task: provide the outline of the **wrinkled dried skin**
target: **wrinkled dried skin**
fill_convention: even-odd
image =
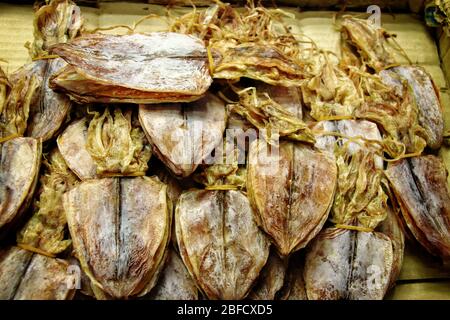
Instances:
[[[65,95],[57,93],[49,88],[49,78],[65,66],[64,60],[59,58],[55,59],[41,60],[34,61],[22,67],[11,76],[12,87],[6,108],[1,117],[1,122],[9,121],[9,124],[4,131],[3,136],[16,133],[20,135],[25,134],[32,137],[39,138],[46,141],[53,137],[61,127],[66,118],[71,106],[70,100]]]
[[[297,117],[298,112],[294,114],[287,110],[286,107],[281,105],[275,101],[265,92],[258,92],[255,87],[250,87],[237,92],[239,98],[239,102],[227,105],[229,111],[236,113],[245,118],[257,129],[262,137],[268,141],[273,140],[272,136],[288,137],[290,140],[311,143],[315,143],[315,138],[312,134],[307,126],[302,120]]]
[[[213,75],[214,79],[222,79],[237,80],[243,77],[259,80],[268,84],[287,87],[294,86],[298,86],[305,78],[306,73],[304,68],[297,63],[274,46],[268,43],[263,44],[259,43],[248,43],[236,44],[232,41],[228,40],[220,40],[214,42],[211,46],[211,51],[213,58]]]
[[[52,52],[59,55],[71,65],[51,79],[51,87],[64,91],[73,99],[83,103],[90,102],[121,102],[140,103],[183,102],[197,100],[206,92],[212,81],[208,69],[206,48],[200,40],[191,36],[173,33],[156,32],[151,34],[109,35],[97,33],[80,37],[67,44],[58,44],[53,47]]]
[[[141,127],[133,118],[133,114],[132,110],[122,110],[116,107],[111,115],[109,108],[105,108],[103,114],[94,111],[94,117],[90,122],[87,135],[87,139],[84,145],[96,164],[96,171],[99,176],[137,176],[144,175],[148,168],[148,162],[151,156],[150,146]]]
[[[320,135],[323,133],[339,132],[335,121],[319,121],[312,128],[313,132],[317,134],[316,138],[316,142],[314,145],[316,148],[328,154],[333,157],[335,157],[334,152],[335,147],[337,141],[335,136],[329,135]]]
[[[444,124],[442,109],[439,98],[439,92],[430,76],[421,67],[413,66],[401,66],[391,69],[396,73],[400,75],[403,79],[406,79],[413,93],[415,99],[414,99],[419,111],[419,124],[424,128],[426,133],[425,138],[429,147],[433,149],[438,149],[441,145],[443,140]]]
[[[386,236],[377,232],[356,232],[355,242],[356,242],[352,264],[352,270],[350,282],[348,284],[348,299],[353,300],[382,300],[389,287],[394,258],[393,255],[393,248],[391,240]]]
[[[431,155],[427,155],[403,160],[390,164],[388,168],[385,172],[391,184],[401,208],[402,214],[409,228],[417,240],[431,253],[441,257],[445,260],[450,259],[450,195],[447,183],[447,173],[444,165],[441,159]]]
[[[68,264],[65,260],[51,258],[41,255],[32,253],[16,247],[11,247],[0,255],[0,299],[17,300],[61,300],[72,299],[74,292],[74,288],[70,286],[70,275],[68,271]]]
[[[62,203],[63,194],[77,184],[79,181],[75,174],[68,168],[62,156],[56,147],[50,154],[44,162],[46,169],[40,178],[40,187],[39,196],[35,200],[33,216],[17,234],[17,243],[32,246],[50,254],[57,254],[65,250],[71,244],[71,240],[65,235],[67,222],[66,217]]]
[[[86,146],[88,126],[86,118],[83,118],[70,124],[65,130],[57,139],[57,144],[60,152],[68,166],[81,180],[85,180],[95,178],[97,167],[89,152],[87,151]]]
[[[253,206],[256,210],[257,220],[259,224],[270,237],[282,255],[287,255],[305,246],[320,230],[327,219],[333,198],[336,184],[337,170],[334,160],[330,157],[307,146],[297,143],[281,142],[279,148],[273,147],[274,153],[269,153],[267,143],[261,140],[256,140],[250,146],[247,180],[247,190]]]
[[[342,25],[342,32],[346,35],[345,41],[354,46],[363,61],[377,72],[396,64],[394,57],[387,51],[387,32],[383,29],[375,25],[371,25],[368,20],[354,18],[352,17],[343,18]]]
[[[15,247],[10,247],[10,248],[0,251],[0,300],[9,300],[13,299],[17,288],[21,281],[23,275],[24,275],[34,253]]]
[[[341,120],[336,122],[337,131],[346,136],[355,138],[359,137],[370,140],[378,141],[382,141],[381,134],[376,124],[372,122],[364,120]],[[363,149],[359,144],[352,142],[348,143],[346,148],[348,152],[353,156],[357,151]],[[376,168],[383,169],[383,159],[379,156],[374,156]],[[346,143],[348,139],[343,139],[342,144]]]
[[[389,238],[381,233],[373,232],[357,232],[343,229],[327,228],[322,231],[314,241],[307,251],[304,275],[308,299],[312,300],[367,299],[371,300],[383,298],[389,286],[393,260],[393,253],[392,244]]]
[[[351,268],[349,264],[351,257],[351,253],[353,244],[352,239],[352,232],[348,230],[331,228],[328,228],[321,231],[308,248],[305,262],[304,277],[308,299],[313,300],[337,300],[346,298],[347,284],[351,272]]]
[[[256,284],[253,288],[248,297],[253,300],[274,300],[276,295],[280,290],[283,286],[285,278],[286,272],[286,265],[284,261],[279,257],[277,253],[272,252],[269,257],[264,267],[261,272]]]
[[[258,228],[254,220],[250,204],[246,196],[238,191],[217,191],[193,190],[182,193],[176,209],[176,231],[178,244],[183,261],[197,284],[209,299],[233,300],[242,299],[248,294],[251,287],[266,262],[269,252],[269,243],[264,235]]]
[[[30,107],[30,112],[26,134],[31,137],[40,138],[44,141],[51,139],[59,130],[65,121],[72,104],[66,95],[54,92],[53,90],[49,88],[49,78],[58,71],[63,68],[66,64],[61,58],[48,60],[45,67],[41,84],[39,90],[39,100]]]
[[[393,252],[393,258],[392,269],[390,279],[390,289],[394,286],[397,279],[400,273],[402,267],[404,254],[405,240],[404,233],[398,219],[399,219],[394,212],[390,210],[387,215],[386,219],[380,223],[379,227],[379,231],[390,238],[392,242]]]
[[[17,221],[30,204],[37,182],[41,160],[42,148],[42,144],[37,140],[33,138],[15,138],[2,144],[1,154],[0,171],[0,228],[4,227]]]
[[[157,284],[149,294],[149,298],[152,300],[198,300],[198,290],[194,282],[178,254],[174,250],[170,249],[168,255],[168,259]]]
[[[262,84],[257,86],[258,93],[262,93],[264,92],[268,94],[272,100],[281,105],[287,111],[294,115],[301,120],[303,117],[301,98],[299,89],[296,87],[291,87],[273,86],[265,84]]]
[[[0,114],[0,140],[7,140],[13,137],[23,135],[27,128],[27,122],[29,118],[31,108],[39,103],[39,92],[43,79],[43,75],[46,63],[45,61],[37,61],[26,65],[11,75],[10,80],[11,88],[9,94]]]
[[[189,105],[175,104],[153,105],[139,105],[139,120],[153,148],[153,151],[158,157],[171,171],[175,175],[179,177],[186,177],[193,173],[198,166],[209,156],[213,149],[221,143],[226,124],[226,114],[223,102],[217,97],[210,93],[200,100]]]
[[[70,232],[75,250],[83,269],[94,284],[94,292],[98,298],[125,298],[147,293],[155,282],[154,278],[160,270],[161,265],[170,235],[170,206],[167,201],[166,192],[166,186],[156,178],[140,177],[138,178],[115,178],[85,181],[64,195],[64,204]]]
[[[80,33],[83,22],[80,9],[75,3],[69,0],[52,0],[50,4],[42,6],[35,14],[34,25],[34,40],[31,53],[33,57],[37,57],[46,54],[49,47],[55,44],[66,42],[74,38]]]

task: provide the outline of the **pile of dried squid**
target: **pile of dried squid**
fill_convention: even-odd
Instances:
[[[348,16],[340,18],[341,56],[322,50],[305,35],[292,34],[284,19],[294,17],[280,9],[268,9],[249,2],[242,11],[218,1],[205,10],[195,9],[186,15],[172,19],[167,32],[115,35],[85,31],[80,9],[71,0],[53,0],[35,11],[34,42],[29,46],[32,62],[8,76],[0,69],[0,299],[66,299],[89,296],[99,299],[382,299],[395,284],[402,265],[405,234],[411,234],[425,249],[445,262],[450,260],[450,196],[445,165],[435,154],[444,140],[444,124],[438,88],[423,67],[398,64],[391,50],[393,35],[364,19]]]

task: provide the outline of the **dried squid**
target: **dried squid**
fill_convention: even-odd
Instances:
[[[405,159],[390,164],[385,172],[390,182],[399,202],[403,218],[414,236],[430,253],[441,257],[446,261],[450,259],[450,195],[447,182],[447,172],[441,159],[432,155],[424,155],[422,156]]]
[[[143,129],[145,132],[156,156],[166,165],[175,176],[182,177],[186,177],[192,174],[195,170],[221,142],[226,123],[226,117],[225,106],[221,99],[210,93],[208,93],[205,97],[195,102],[188,104],[177,104],[143,105],[139,105],[139,119]]]
[[[65,238],[66,224],[67,226],[66,216],[62,202],[64,193],[79,183],[79,181],[77,177],[67,166],[62,156],[56,147],[43,163],[45,167],[45,172],[40,178],[40,192],[35,204],[35,212],[31,218],[19,232],[17,236],[17,242],[20,246],[25,248],[30,247],[54,255],[63,251],[71,244],[70,240]]]
[[[166,264],[156,285],[147,297],[153,300],[198,300],[198,290],[195,283],[186,268],[181,259],[173,249],[169,249],[169,251]]]
[[[69,65],[58,73],[53,76],[50,82],[52,88],[65,93],[75,100],[81,103],[94,102],[143,103],[180,102],[194,101],[202,97],[209,87],[212,81],[208,68],[206,48],[200,40],[188,35],[166,32],[157,32],[148,34],[116,35],[108,35],[96,33],[83,36],[75,39],[68,43],[54,45],[51,49],[51,53],[58,55],[66,61]]]
[[[24,134],[27,129],[27,123],[32,106],[38,104],[38,98],[39,88],[42,78],[43,68],[46,62],[35,62],[21,68],[10,77],[10,91],[2,108],[0,116],[0,141],[4,141],[16,137],[24,135]]]
[[[280,142],[279,146],[272,146],[269,153],[269,144],[260,139],[254,141],[250,146],[248,163],[247,186],[249,197],[255,210],[255,216],[258,223],[270,237],[280,254],[285,256],[304,247],[320,230],[327,219],[331,206],[336,184],[337,172],[334,160],[328,155],[303,144],[284,141]]]
[[[75,288],[72,284],[72,277],[69,271],[70,265],[66,260],[52,258],[12,246],[6,249],[0,251],[0,300],[62,300],[71,299],[75,292]]]
[[[54,44],[67,42],[73,39],[79,35],[83,24],[83,20],[80,9],[73,1],[67,0],[51,0],[50,3],[41,7],[35,12],[34,25],[34,41],[31,48],[31,53],[32,57],[39,57],[48,54],[48,49]]]
[[[158,276],[163,266],[170,235],[171,213],[171,204],[166,193],[167,186],[154,177],[137,177],[133,178],[113,178],[95,179],[82,182],[64,195],[64,203],[69,229],[76,254],[84,271],[90,279],[95,296],[100,299],[113,298],[126,298],[145,295],[155,284]]]
[[[335,122],[337,132],[345,133],[346,138],[334,148],[338,172],[337,186],[330,221],[336,225],[322,230],[307,249],[304,273],[304,277],[308,299],[382,299],[397,275],[403,254],[403,238],[396,223],[395,216],[386,221],[388,214],[394,214],[388,202],[388,195],[385,190],[386,182],[383,175],[383,165],[373,149],[365,147],[361,139],[380,140],[380,135],[375,125],[365,121],[346,121]],[[386,234],[374,230],[381,225]],[[331,126],[322,125],[323,128]]]
[[[190,190],[182,194],[177,205],[175,217],[176,223],[176,232],[179,249],[184,263],[200,289],[204,292],[209,299],[218,299],[233,300],[245,298],[266,262],[269,254],[269,243],[265,236],[259,229],[254,220],[251,207],[247,198],[241,191],[231,190],[222,191]]]
[[[387,40],[392,36],[387,31],[365,19],[361,19],[349,16],[348,16],[343,19],[341,32],[343,36],[343,39],[355,49],[363,62],[373,69],[378,72],[393,66],[397,65],[397,63],[388,49],[389,44]]]
[[[282,288],[285,280],[286,274],[286,263],[280,258],[276,252],[271,252],[268,259],[266,264],[262,270],[258,279],[255,285],[250,293],[248,297],[253,300],[273,300],[276,298],[277,294]]]
[[[4,230],[13,225],[21,218],[21,216],[28,207],[31,201],[37,182],[41,160],[42,148],[41,142],[33,138],[15,138],[4,142],[1,146],[0,177],[0,228]]]
[[[294,95],[290,96],[286,96],[284,101],[277,97],[283,105],[275,101],[265,92],[258,92],[255,87],[250,87],[246,89],[238,91],[239,99],[239,103],[232,103],[228,105],[230,111],[243,117],[255,127],[260,130],[266,140],[270,142],[272,135],[277,135],[288,138],[292,140],[313,143],[315,142],[315,138],[305,123],[298,117],[302,115],[298,110],[298,106],[295,105],[295,100],[298,101],[299,97]],[[290,101],[293,105],[286,105]]]
[[[287,87],[292,86],[298,86],[309,74],[308,68],[309,64],[308,58],[301,55],[310,51],[301,49],[298,41],[282,23],[282,17],[289,15],[280,9],[274,10],[266,9],[260,6],[255,6],[253,1],[249,1],[248,6],[241,12],[235,9],[231,5],[218,2],[204,11],[197,11],[189,13],[175,21],[171,27],[172,31],[194,35],[204,40],[208,45],[210,65],[214,79],[238,80],[243,77],[259,80],[269,84]]]
[[[150,146],[140,125],[130,109],[124,109],[115,108],[112,115],[109,108],[105,108],[102,113],[93,111],[93,117],[89,122],[87,118],[79,119],[69,125],[66,129],[57,139],[59,150],[70,168],[83,180],[100,176],[133,176],[144,175],[148,168],[148,162],[151,156]]]
[[[441,105],[439,95],[439,91],[431,77],[422,67],[416,66],[400,66],[390,69],[397,74],[408,83],[418,109],[418,122],[425,131],[424,138],[430,148],[437,149],[441,146],[443,139],[444,123]]]
[[[12,136],[20,136],[25,135],[41,139],[46,141],[54,137],[64,122],[71,107],[70,101],[65,95],[53,92],[49,86],[49,78],[67,65],[61,58],[43,57],[46,59],[34,61],[24,66],[11,75],[11,92],[5,106],[0,115],[0,139],[6,139]],[[53,0],[50,4],[42,6],[35,14],[34,29],[35,39],[30,52],[33,59],[39,59],[46,55],[47,48],[51,45],[72,39],[79,34],[82,22],[79,8],[73,2],[65,0]]]

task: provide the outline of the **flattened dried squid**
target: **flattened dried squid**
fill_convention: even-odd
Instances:
[[[336,184],[337,170],[334,160],[328,155],[303,144],[281,141],[278,148],[273,145],[269,153],[269,146],[264,140],[255,140],[250,146],[248,163],[247,186],[248,194],[254,208],[257,222],[270,237],[281,255],[288,255],[293,252],[304,247],[320,230],[327,219],[332,203]]]
[[[258,228],[254,220],[251,207],[247,198],[242,192],[233,190],[221,191],[191,190],[182,194],[176,208],[176,234],[181,256],[187,268],[199,287],[209,299],[241,299],[245,298],[266,262],[269,252],[269,243],[265,236]]]
[[[41,160],[42,148],[42,143],[33,138],[16,138],[4,142],[1,146],[0,177],[0,228],[3,230],[15,224],[30,204],[37,182]]]
[[[403,218],[414,236],[430,253],[441,257],[445,260],[450,260],[450,195],[447,183],[447,172],[441,159],[432,155],[423,155],[423,156],[406,159],[390,164],[385,172],[390,182],[399,202]]]
[[[75,293],[75,289],[71,284],[71,275],[68,269],[70,265],[64,260],[47,257],[39,254],[35,254],[29,251],[14,246],[0,251],[0,300],[62,300],[71,299]]]
[[[157,283],[148,296],[151,300],[198,300],[198,290],[195,283],[186,268],[181,259],[173,249],[169,249],[167,261]]]
[[[166,193],[167,186],[154,177],[137,177],[135,178],[113,178],[97,179],[82,182],[64,195],[64,204],[69,228],[76,254],[84,271],[92,282],[92,288],[97,298],[125,298],[144,295],[154,286],[163,265],[165,255],[170,236],[171,212],[171,205]]]
[[[193,173],[195,170],[217,146],[221,143],[226,124],[226,115],[224,102],[213,94],[208,93],[205,97],[195,102],[188,104],[140,105],[139,110],[139,120],[153,148],[153,151],[158,157],[171,171],[175,175],[179,177],[186,177]]]
[[[149,34],[115,35],[95,34],[85,35],[64,44],[58,44],[52,47],[51,52],[63,58],[70,65],[52,77],[50,83],[52,88],[64,92],[73,99],[81,103],[92,102],[117,102],[142,103],[185,102],[197,100],[202,97],[212,82],[208,69],[206,48],[199,39],[186,35],[164,32],[157,32]]]

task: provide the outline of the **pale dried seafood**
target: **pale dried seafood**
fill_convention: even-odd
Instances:
[[[86,144],[88,132],[89,119],[85,117],[74,121],[66,127],[65,131],[57,137],[57,144],[60,152],[68,166],[81,180],[85,180],[97,177],[96,176],[97,167],[92,157],[86,148]]]
[[[378,227],[377,230],[390,238],[392,242],[393,252],[393,260],[390,279],[390,283],[389,288],[392,288],[395,284],[400,274],[401,269],[403,264],[404,250],[405,246],[405,237],[403,228],[401,224],[400,217],[401,212],[397,212],[398,206],[394,206],[396,209],[392,210],[390,209],[386,217],[386,219],[381,222]],[[394,197],[390,198],[391,202],[395,201]]]
[[[97,299],[116,298],[125,298],[144,295],[155,285],[158,276],[164,264],[165,256],[170,237],[171,211],[171,204],[166,193],[167,186],[154,177],[137,177],[133,178],[112,178],[96,179],[83,182],[66,193],[64,197],[64,207],[74,248],[83,270],[88,276],[92,282],[92,288]]]
[[[1,146],[0,177],[0,228],[3,230],[7,229],[18,221],[31,202],[37,182],[41,162],[42,146],[41,142],[33,138],[15,138],[4,142]]]
[[[392,36],[387,31],[373,23],[367,19],[361,19],[349,16],[343,18],[341,32],[345,42],[346,41],[353,47],[359,56],[360,59],[368,66],[378,72],[398,64],[392,54],[388,49],[389,45],[388,39]]]
[[[286,267],[287,269],[286,261],[280,258],[276,252],[272,251],[264,267],[260,273],[259,277],[255,285],[250,293],[248,297],[253,300],[274,300],[277,294],[282,288],[285,280],[286,274]]]
[[[414,98],[414,102],[417,106],[418,110],[418,122],[425,132],[424,137],[429,147],[433,149],[437,149],[442,145],[444,127],[444,123],[440,99],[439,90],[434,83],[431,77],[422,67],[416,66],[400,66],[390,69],[407,82]]]
[[[31,137],[40,138],[44,141],[46,141],[52,138],[58,133],[62,126],[64,124],[72,105],[68,97],[63,94],[54,92],[49,86],[49,78],[54,74],[63,68],[66,64],[61,58],[47,60],[42,67],[42,74],[39,76],[40,82],[39,88],[37,93],[38,97],[36,102],[30,106],[26,135]],[[42,61],[37,61],[36,64],[42,64]]]
[[[77,177],[67,166],[62,156],[56,147],[43,163],[45,167],[45,171],[40,178],[40,190],[34,206],[34,214],[17,235],[17,242],[20,246],[36,248],[48,254],[55,255],[65,250],[71,244],[71,240],[67,239],[66,232],[67,222],[65,213],[62,202],[64,193],[79,183],[79,181]]]
[[[248,199],[242,192],[233,190],[222,191],[193,190],[182,193],[176,208],[176,234],[181,256],[187,268],[199,287],[209,299],[219,299],[232,300],[245,298],[266,262],[269,254],[269,243],[265,236],[256,225]]]
[[[51,52],[63,58],[70,65],[52,77],[50,83],[51,87],[65,93],[75,100],[82,103],[93,102],[117,102],[142,103],[185,102],[197,100],[202,97],[209,87],[212,81],[209,73],[206,48],[200,40],[191,36],[174,33],[158,32],[148,34],[116,35],[108,35],[96,33],[76,38],[69,43],[59,44],[52,47]]]
[[[83,21],[80,8],[73,2],[69,0],[51,0],[50,3],[41,7],[35,12],[34,23],[34,41],[31,50],[31,55],[33,58],[45,56],[48,52],[48,50],[53,44],[69,42],[80,34]]]
[[[219,146],[214,149],[214,157],[208,158],[207,162],[212,164],[203,167],[201,171],[193,176],[194,180],[204,185],[209,189],[218,188],[232,188],[245,189],[246,185],[245,150],[239,148],[238,144],[235,144],[232,138],[227,137],[222,147]]]
[[[230,5],[219,2],[204,11],[195,11],[179,18],[171,26],[172,31],[195,35],[207,42],[210,55],[210,65],[214,79],[238,80],[242,77],[252,78],[273,85],[288,86],[298,86],[309,74],[310,58],[313,54],[312,45],[304,51],[299,42],[282,22],[282,18],[291,15],[279,9],[270,10],[259,6],[255,6],[251,0],[243,11],[238,11]]]
[[[328,155],[303,144],[281,141],[278,147],[273,145],[269,153],[269,145],[263,140],[258,139],[251,144],[249,152],[247,183],[248,194],[254,208],[257,222],[272,240],[280,254],[285,256],[304,247],[320,230],[327,219],[334,195],[336,185],[337,171],[335,160]]]
[[[45,62],[35,62],[24,67],[10,76],[10,82],[11,88],[2,109],[0,116],[0,141],[4,141],[16,137],[24,135],[27,128],[27,123],[29,116],[31,106],[37,102],[37,95],[41,81],[40,74]]]
[[[273,101],[277,103],[281,106],[287,111],[302,121],[303,116],[302,101],[301,96],[301,92],[300,88],[296,87],[292,87],[274,86],[261,83],[256,86],[257,93],[264,97],[266,93]]]
[[[89,115],[73,122],[66,129],[57,139],[58,146],[61,153],[68,165],[81,180],[105,176],[135,176],[144,175],[148,168],[148,162],[151,156],[151,148],[144,133],[131,109],[123,109],[115,108],[112,115],[106,107],[102,113],[94,111],[88,113],[93,114],[92,120]]]
[[[112,116],[106,107],[102,115],[98,112],[94,112],[94,116],[89,124],[85,146],[94,161],[96,165],[96,172],[98,176],[111,175],[144,175],[148,168],[148,162],[151,156],[150,146],[141,127],[133,122],[131,110],[122,111],[120,108],[115,108]]]
[[[157,283],[148,296],[149,299],[154,300],[198,300],[198,290],[195,283],[186,268],[181,259],[173,249],[169,249],[169,251],[166,264],[161,274]]]
[[[11,85],[11,89],[5,105],[0,116],[0,133],[4,140],[12,137],[25,135],[41,139],[45,142],[55,135],[63,124],[71,107],[70,101],[65,95],[56,93],[48,87],[48,81],[49,77],[67,64],[61,59],[52,59],[50,60],[38,60],[24,66],[11,75],[10,79]]]
[[[381,300],[390,286],[391,275],[393,267],[393,247],[390,238],[380,232],[369,232],[357,231],[335,228],[326,228],[320,232],[308,248],[304,271],[307,297],[311,300],[335,300],[342,299]]]
[[[166,165],[175,176],[182,177],[186,177],[192,174],[195,170],[211,153],[222,142],[222,138],[226,124],[226,113],[223,101],[209,92],[205,97],[195,102],[188,104],[140,105],[139,110],[139,119],[143,129],[153,149],[153,153]]]
[[[75,287],[71,286],[71,276],[69,272],[69,264],[64,260],[52,258],[30,252],[20,248],[13,246],[0,251],[0,300],[64,300],[71,299],[75,292]]]
[[[51,45],[71,39],[78,35],[82,24],[80,9],[72,1],[64,0],[52,0],[50,4],[40,7],[35,14],[34,25],[34,41],[30,51],[32,58],[37,59],[46,56],[44,60],[36,60],[26,65],[11,75],[11,81],[12,87],[10,97],[0,117],[1,138],[25,135],[40,138],[44,141],[52,139],[64,122],[70,109],[71,105],[69,98],[62,94],[56,93],[49,88],[49,78],[67,65],[64,60],[57,58],[47,59],[47,49]]]
[[[363,96],[352,79],[338,63],[333,55],[327,54],[320,54],[318,57],[318,68],[314,71],[314,75],[307,80],[301,87],[302,97],[305,105],[309,107],[311,117],[318,121],[323,120],[344,119],[352,116],[354,112],[364,101]]]
[[[440,256],[444,260],[450,259],[450,195],[447,182],[447,172],[441,159],[432,155],[423,155],[423,156],[404,159],[389,165],[385,173],[391,184],[400,206],[403,218],[414,236],[424,248],[434,255]]]
[[[298,113],[292,113],[275,101],[266,93],[259,94],[254,86],[246,89],[238,91],[239,99],[239,103],[234,103],[227,105],[230,111],[236,113],[245,118],[255,127],[256,127],[267,141],[270,142],[272,136],[286,137],[292,140],[313,143],[315,142],[315,138],[308,127],[302,120],[298,118]]]

